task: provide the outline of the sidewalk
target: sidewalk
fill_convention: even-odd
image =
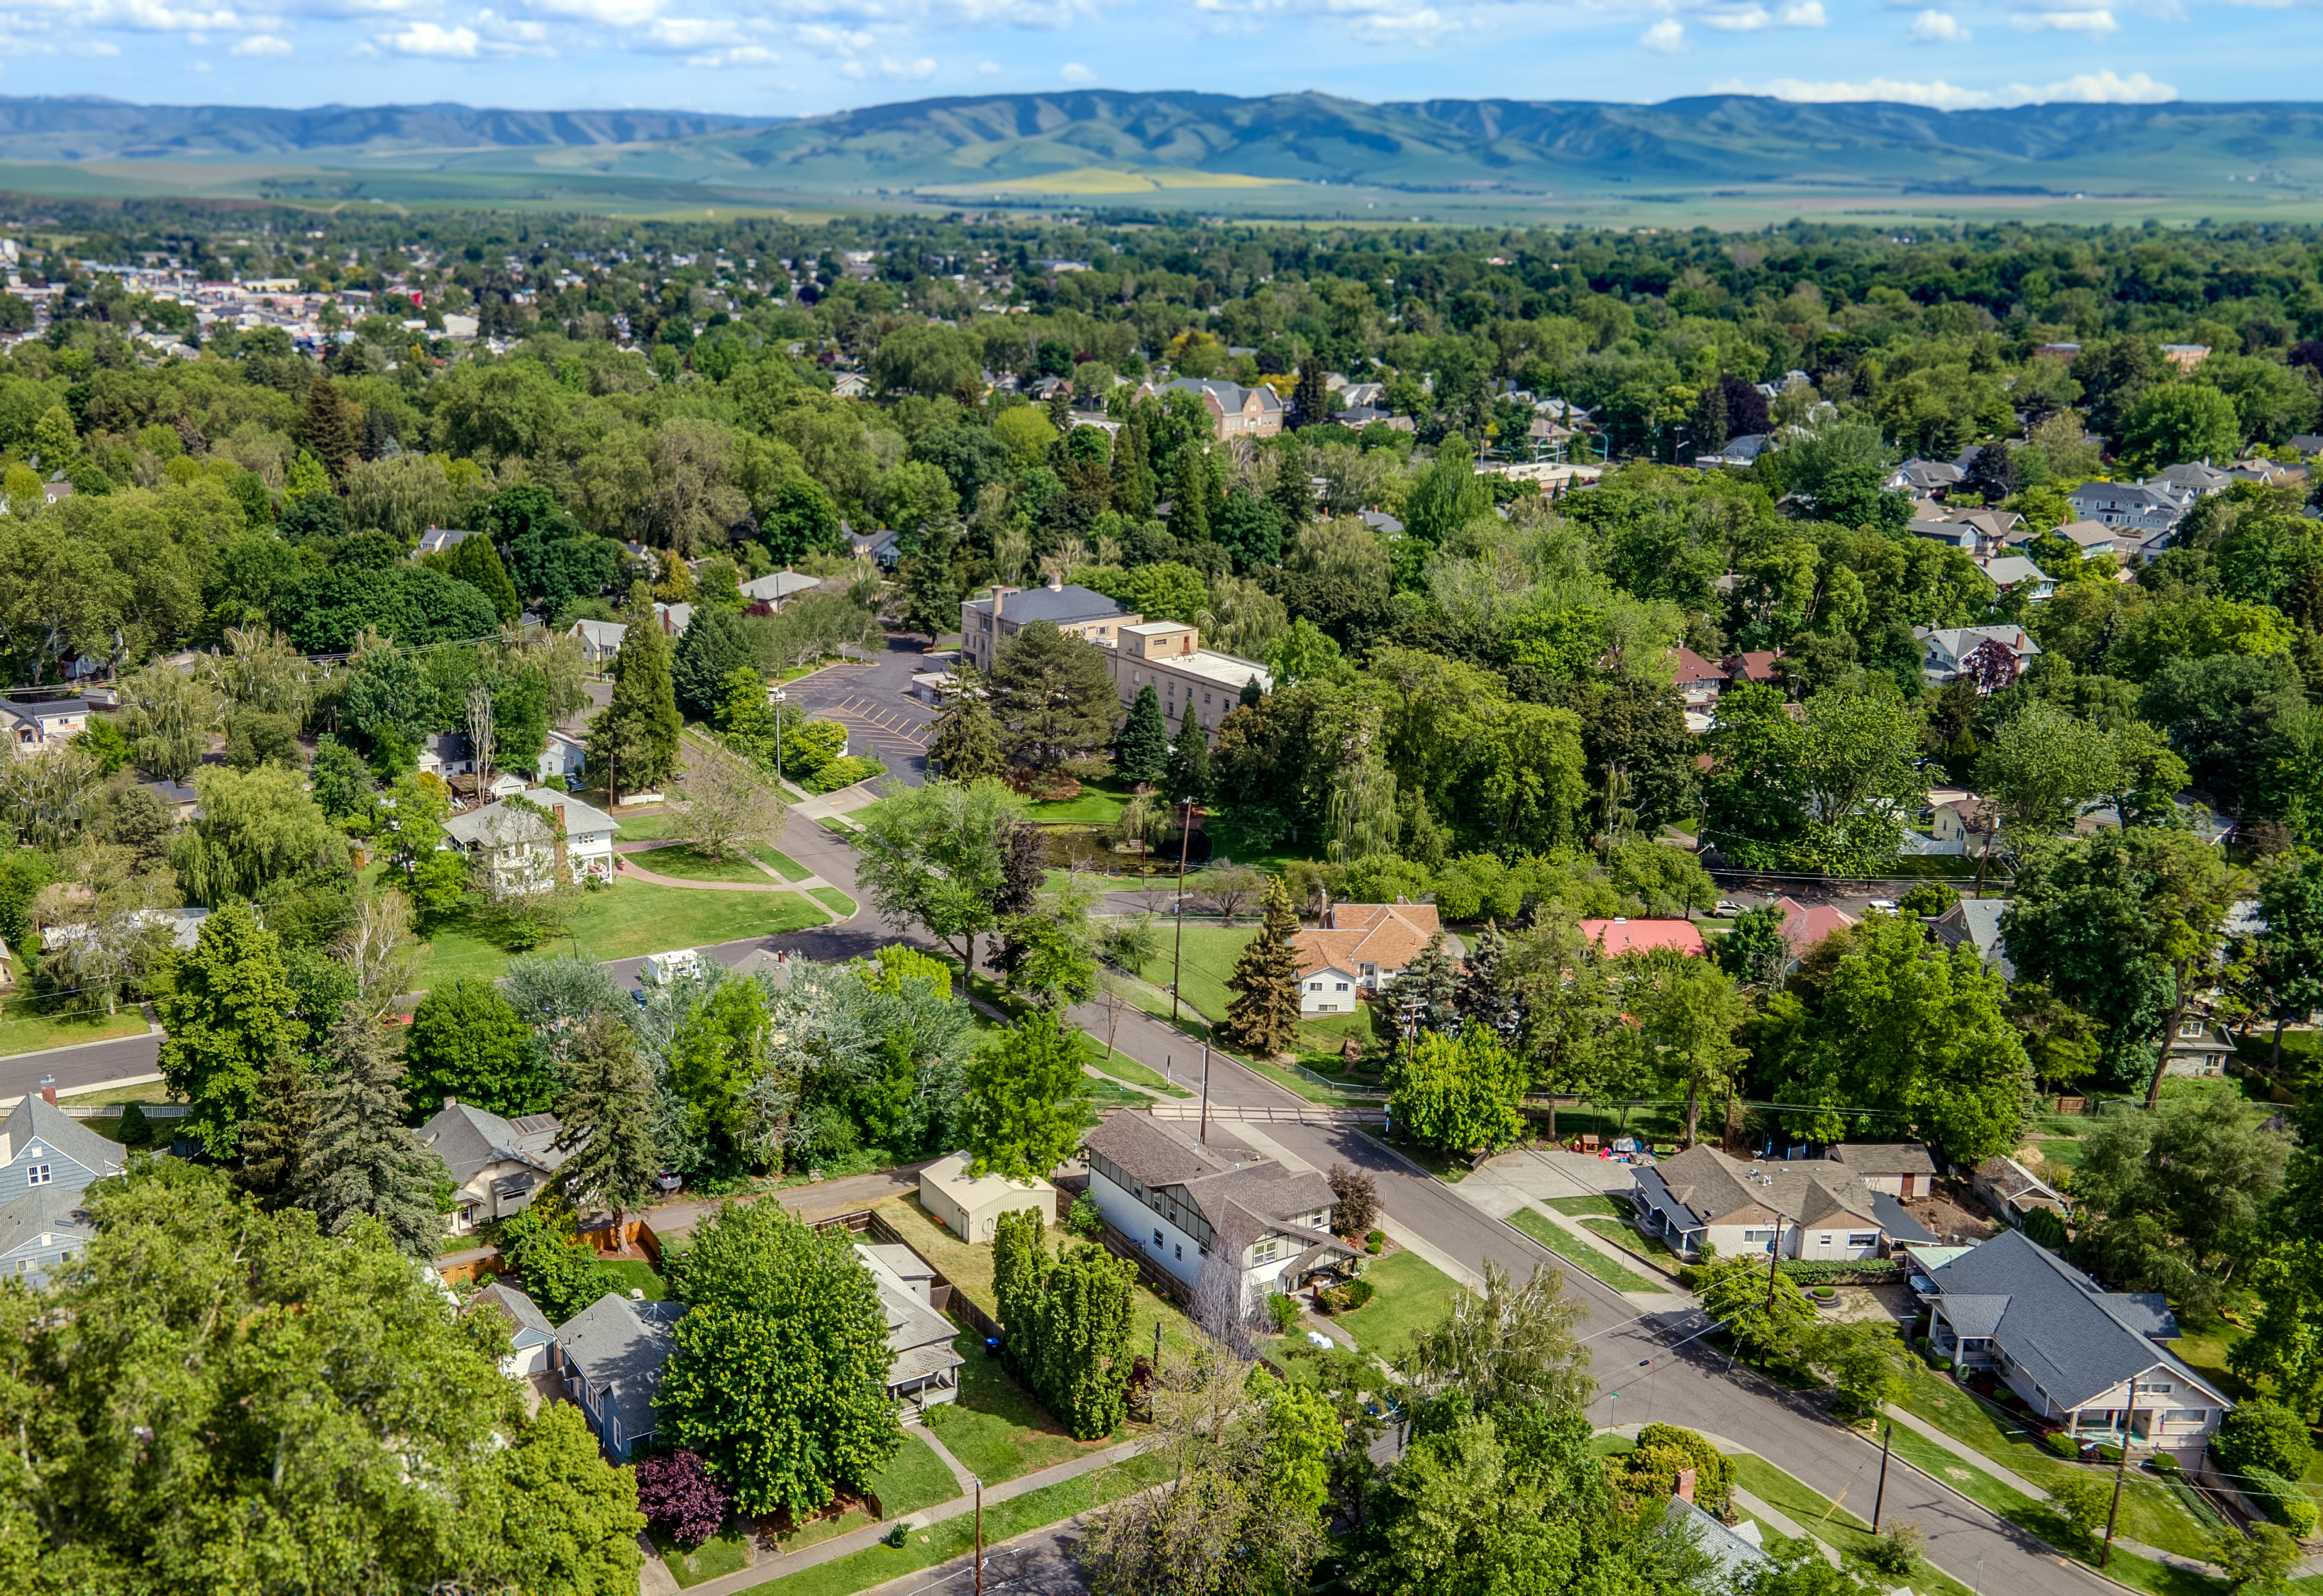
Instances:
[[[794,1555],[765,1557],[755,1566],[690,1587],[692,1596],[729,1596],[880,1544],[891,1531],[895,1521],[883,1521],[816,1545]],[[987,1489],[983,1500],[987,1508],[1101,1470],[1134,1455],[1142,1448],[1142,1442],[1126,1442]],[[970,1490],[950,1500],[907,1517],[906,1521],[915,1529],[972,1513],[976,1508],[976,1494]]]

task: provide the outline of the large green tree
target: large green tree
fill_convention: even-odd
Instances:
[[[395,1059],[384,1029],[349,1010],[332,1029],[326,1044],[327,1078],[317,1096],[313,1123],[299,1153],[296,1201],[314,1213],[326,1234],[336,1236],[366,1224],[377,1225],[398,1250],[416,1259],[428,1259],[446,1228],[436,1201],[436,1188],[449,1178],[441,1157],[420,1145],[405,1124],[408,1110],[401,1064]]]
[[[720,605],[705,603],[695,606],[691,622],[676,642],[670,671],[675,701],[686,714],[702,720],[711,720],[727,692],[726,684],[734,670],[752,668],[757,656],[735,611]]]
[[[1011,1179],[1045,1179],[1077,1150],[1082,1133],[1093,1121],[1088,1111],[1088,1083],[1081,1072],[1083,1037],[1051,1009],[1036,1009],[969,1058],[965,1071],[961,1125],[975,1173],[997,1173]]]
[[[997,779],[982,778],[962,782],[945,781],[894,792],[856,816],[862,828],[849,839],[858,855],[858,880],[879,913],[891,922],[918,924],[974,969],[977,937],[996,926],[1006,869],[1005,836],[1024,816],[1024,803]]]
[[[493,982],[480,977],[460,977],[430,989],[414,1009],[407,1046],[408,1073],[404,1083],[418,1110],[431,1114],[444,1098],[452,1097],[491,1113],[509,1117],[546,1112],[554,1098],[556,1081],[531,1046],[526,1026]]]
[[[1464,1153],[1505,1146],[1523,1133],[1525,1122],[1518,1105],[1527,1087],[1529,1073],[1522,1062],[1484,1028],[1470,1023],[1456,1035],[1426,1030],[1388,1065],[1389,1112],[1393,1124],[1427,1145]]]
[[[656,1192],[656,1180],[662,1171],[662,1155],[652,1123],[651,1084],[628,1025],[612,1014],[598,1011],[581,1024],[562,1075],[565,1083],[556,1105],[561,1128],[558,1145],[567,1154],[557,1179],[577,1207],[594,1204],[610,1211],[617,1229],[626,1212],[643,1206]]]
[[[610,800],[618,803],[620,793],[644,791],[668,778],[675,769],[683,720],[675,700],[670,647],[643,582],[632,585],[628,612],[630,620],[614,661],[614,684],[610,702],[590,720],[586,756],[591,776],[606,784]]]
[[[487,1316],[464,1317],[376,1225],[329,1238],[302,1208],[262,1213],[217,1170],[167,1159],[143,1161],[86,1194],[96,1233],[83,1259],[47,1293],[0,1292],[13,1376],[0,1390],[0,1422],[16,1440],[16,1463],[0,1497],[0,1579],[25,1592],[145,1591],[234,1596],[259,1590],[516,1589],[557,1596],[629,1596],[640,1570],[634,1485],[603,1461],[575,1408],[551,1406],[532,1420],[494,1359],[508,1348],[504,1329]]]
[[[754,1514],[787,1511],[796,1519],[822,1509],[840,1491],[864,1494],[904,1442],[886,1390],[889,1361],[886,1313],[844,1231],[814,1232],[779,1202],[722,1206],[699,1227],[693,1245],[672,1270],[675,1293],[690,1306],[673,1333],[676,1344],[656,1399],[663,1437],[697,1452],[740,1510]]]
[[[1259,931],[1244,948],[1226,985],[1235,994],[1219,1032],[1220,1040],[1266,1060],[1290,1048],[1300,1012],[1299,957],[1292,944],[1300,924],[1284,880],[1280,875],[1268,879]]]
[[[242,1127],[256,1109],[262,1081],[280,1052],[295,1047],[306,1038],[308,1026],[293,1014],[294,1003],[278,937],[259,924],[247,903],[234,900],[205,918],[192,949],[170,951],[158,959],[151,981],[155,1009],[166,1033],[160,1053],[160,1069],[173,1096],[190,1104],[187,1127],[214,1157],[228,1157],[239,1150]]]
[[[1138,787],[1151,787],[1162,780],[1169,752],[1169,732],[1157,693],[1151,683],[1143,685],[1115,739],[1114,753],[1116,776]]]
[[[262,766],[246,773],[216,767],[197,773],[194,784],[200,798],[199,816],[177,832],[170,844],[170,858],[188,898],[216,907],[233,898],[255,898],[304,876],[335,874],[346,868],[346,839],[308,794],[301,775],[276,766]]]
[[[926,751],[930,766],[941,780],[961,784],[1005,776],[1007,767],[990,709],[976,684],[978,679],[974,671],[965,671],[966,682],[950,693],[939,715],[936,735]]]
[[[995,1294],[1006,1334],[1005,1347],[1012,1370],[1031,1387],[1052,1417],[1084,1441],[1113,1433],[1126,1417],[1136,1266],[1094,1244],[1071,1247],[1052,1258],[1044,1248],[1041,1216],[1021,1210],[1000,1217],[994,1238]]]
[[[2165,1293],[2181,1312],[2198,1319],[2210,1318],[2261,1243],[2260,1218],[2280,1188],[2290,1142],[2282,1133],[2262,1128],[2264,1112],[2223,1093],[2167,1098],[2151,1114],[2107,1115],[2090,1133],[2074,1173],[2073,1194],[2082,1211],[2075,1254],[2103,1279]]]
[[[1000,645],[985,683],[1003,753],[1013,766],[1047,772],[1069,762],[1091,757],[1110,744],[1118,702],[1106,651],[1080,637],[1061,632],[1052,622],[1035,620]]]
[[[1704,1099],[1727,1095],[1731,1105],[1734,1066],[1747,1055],[1734,1039],[1749,1008],[1732,977],[1712,961],[1662,949],[1626,962],[1635,966],[1619,977],[1623,996],[1636,1020],[1641,1042],[1655,1052],[1658,1072],[1684,1093],[1683,1135],[1689,1147],[1695,1142]]]

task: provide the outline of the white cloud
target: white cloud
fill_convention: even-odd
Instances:
[[[841,50],[856,50],[867,48],[876,41],[874,33],[865,31],[852,31],[819,24],[812,24],[797,29],[798,36],[804,42],[815,48]]]
[[[710,69],[768,66],[775,64],[781,59],[777,53],[762,46],[745,45],[689,57],[685,60],[688,66]]]
[[[207,74],[212,70],[212,63],[204,60],[197,60],[188,63],[186,69],[190,72],[200,74]]]
[[[229,55],[249,58],[288,56],[294,49],[289,41],[271,34],[260,33],[245,38],[230,48]]]
[[[937,69],[937,62],[932,58],[919,58],[903,62],[883,57],[879,65],[880,76],[891,80],[903,81],[919,81],[932,77]]]
[[[68,43],[62,47],[64,53],[81,57],[102,58],[116,57],[121,53],[120,47],[106,41],[99,40],[86,40]]]
[[[1859,82],[1778,79],[1752,87],[1735,80],[1712,86],[1713,92],[1764,94],[1800,103],[1889,102],[1947,110],[1999,108],[2031,104],[2068,103],[2099,104],[2160,104],[2177,99],[2177,90],[2140,72],[2125,77],[2107,70],[2085,74],[2042,86],[2015,84],[1989,90],[1972,89],[1944,81],[1917,82],[1877,78]]]
[[[434,23],[419,21],[395,33],[380,35],[377,41],[394,53],[409,56],[447,59],[477,59],[481,53],[481,37],[474,30],[464,26],[446,28]]]
[[[1000,75],[1003,69],[997,62],[987,60],[978,64],[976,70],[980,75],[989,77]]]
[[[153,32],[192,32],[213,31],[240,33],[269,26],[275,19],[247,16],[228,9],[205,10],[173,6],[161,0],[36,0],[35,9],[67,12],[72,21],[84,26]]]
[[[2116,32],[2118,26],[2110,10],[2094,9],[2014,14],[2009,18],[2011,27],[2022,31],[2053,31],[2101,35]]]
[[[1777,28],[1819,28],[1827,25],[1828,18],[1819,0],[1797,0],[1776,12],[1769,12],[1765,6],[1754,5],[1739,11],[1722,11],[1703,14],[1699,19],[1706,27],[1727,32],[1754,32]]]
[[[1948,13],[1927,9],[1920,13],[1914,22],[1909,35],[1913,41],[1923,43],[1966,43],[1971,40],[1973,34]]]
[[[660,9],[658,0],[528,0],[531,9],[550,14],[581,20],[612,27],[635,27],[654,20]]]
[[[743,41],[740,30],[732,20],[708,18],[656,18],[645,28],[643,37],[652,43],[677,50],[699,50],[711,46],[737,46]]]
[[[1079,85],[1085,85],[1094,81],[1096,75],[1086,66],[1077,62],[1064,64],[1060,70],[1060,76],[1067,82]]]
[[[1675,19],[1666,18],[1649,26],[1639,38],[1639,43],[1646,49],[1660,53],[1674,54],[1683,50],[1685,44],[1683,24]]]

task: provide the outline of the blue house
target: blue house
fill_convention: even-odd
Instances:
[[[28,1193],[50,1188],[60,1193],[78,1193],[96,1179],[122,1173],[125,1150],[86,1128],[41,1095],[25,1096],[0,1124],[0,1205],[5,1205]]]
[[[0,1274],[22,1275],[36,1287],[45,1284],[50,1272],[86,1250],[95,1234],[94,1226],[81,1207],[80,1192],[50,1186],[36,1188],[0,1206]]]
[[[685,1310],[683,1303],[647,1301],[609,1293],[556,1330],[556,1366],[608,1456],[616,1463],[627,1463],[634,1447],[653,1438],[657,1424],[655,1403],[667,1362],[675,1349],[671,1329]]]

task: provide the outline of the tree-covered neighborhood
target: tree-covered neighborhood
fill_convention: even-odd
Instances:
[[[2323,234],[2288,225],[1586,231],[1232,223],[1158,212],[623,220],[538,213],[60,201],[8,221],[0,362],[0,1584],[24,1592],[813,1592],[1004,1586],[1122,1594],[1780,1596],[2129,1588],[2160,1596],[2323,1590]]]

